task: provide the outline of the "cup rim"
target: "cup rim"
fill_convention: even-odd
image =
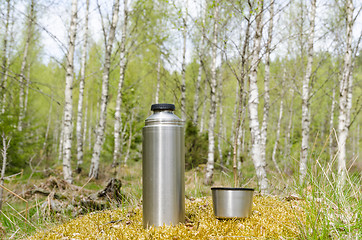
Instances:
[[[254,191],[254,188],[245,188],[235,187],[237,188],[233,187],[211,187],[211,190],[228,190],[243,191]]]

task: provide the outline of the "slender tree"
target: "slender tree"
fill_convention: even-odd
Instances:
[[[1,113],[5,113],[6,99],[6,89],[8,74],[8,64],[9,40],[10,24],[11,6],[11,2],[10,0],[6,0],[7,6],[5,23],[5,27],[3,40],[2,61],[2,66],[0,83],[2,99],[1,100]]]
[[[256,3],[258,4],[256,14],[256,26],[253,49],[251,57],[250,71],[249,76],[249,99],[248,103],[249,109],[249,128],[250,126],[252,144],[251,149],[251,156],[253,160],[260,189],[263,194],[267,193],[268,189],[268,182],[266,172],[266,162],[263,160],[262,155],[261,143],[260,126],[258,116],[259,97],[257,81],[257,74],[259,62],[259,57],[261,45],[263,22],[262,20],[264,8],[264,2],[262,1]]]
[[[87,56],[88,34],[88,29],[89,9],[90,1],[86,0],[86,10],[85,14],[84,33],[84,37],[82,49],[81,64],[80,76],[79,89],[78,108],[77,111],[76,134],[77,142],[77,170],[76,170],[79,174],[82,170],[83,158],[83,146],[84,144],[82,128],[83,116],[83,103],[85,83],[86,61]]]
[[[122,126],[121,110],[122,98],[122,90],[124,82],[125,77],[125,73],[127,62],[126,39],[127,34],[128,16],[128,1],[124,0],[123,4],[124,6],[123,11],[123,15],[122,36],[120,46],[120,76],[118,86],[116,104],[115,112],[114,133],[114,144],[113,161],[112,165],[115,166],[121,155],[120,148],[121,142],[120,133]]]
[[[188,5],[188,0],[186,0],[185,7],[185,16],[182,17],[183,25],[182,33],[183,37],[183,41],[182,60],[182,66],[181,73],[182,77],[181,82],[181,118],[184,120],[186,120],[186,62],[187,34],[187,25]]]
[[[303,81],[302,106],[302,141],[300,159],[300,183],[303,183],[307,173],[307,165],[309,144],[310,124],[310,98],[309,94],[310,90],[310,83],[312,76],[312,68],[314,52],[313,50],[314,40],[315,25],[316,7],[316,0],[312,0],[311,12],[310,17],[310,26],[308,38],[307,60],[307,64],[306,71]]]
[[[271,48],[273,33],[274,10],[274,0],[271,0],[269,7],[269,14],[270,16],[268,30],[268,35],[267,42],[265,48],[266,54],[265,58],[266,58],[265,68],[264,87],[264,111],[261,129],[261,146],[262,156],[264,163],[266,160],[266,152],[267,132],[269,116],[270,102],[270,95],[269,91],[270,85],[270,55],[272,51],[272,46]]]
[[[214,7],[213,20],[214,22],[213,27],[212,50],[211,76],[210,83],[210,113],[208,135],[208,157],[205,177],[204,182],[205,185],[211,185],[212,181],[214,169],[215,135],[216,113],[216,104],[217,98],[216,100],[217,74],[216,70],[217,50],[218,32],[219,10],[219,0],[216,0]]]
[[[30,42],[33,34],[33,29],[35,14],[34,7],[35,9],[35,4],[34,0],[31,0],[30,5],[30,12],[27,21],[27,32],[25,44],[21,66],[19,81],[20,85],[19,98],[19,112],[18,127],[18,131],[22,131],[23,125],[23,120],[25,116],[25,98],[24,100],[26,88],[27,84],[28,85],[25,81],[24,83],[25,76],[25,72],[27,64],[27,60],[28,56]]]
[[[71,18],[69,34],[69,43],[68,47],[67,58],[65,86],[65,93],[64,116],[64,123],[63,127],[64,131],[63,150],[63,170],[64,178],[67,182],[72,183],[73,181],[71,165],[71,158],[72,136],[72,122],[73,108],[72,93],[74,73],[74,60],[75,44],[77,29],[77,0],[72,0],[71,13]]]
[[[350,109],[348,107],[348,95],[351,77],[352,57],[352,43],[353,33],[352,31],[354,19],[353,18],[353,0],[345,0],[345,5],[346,37],[346,47],[345,51],[342,77],[340,81],[340,88],[339,107],[338,140],[338,172],[340,183],[343,184],[346,176],[346,145],[348,134],[348,118]]]
[[[107,115],[107,109],[109,94],[109,78],[111,63],[111,57],[116,28],[118,22],[119,6],[119,0],[115,0],[113,4],[112,17],[111,25],[109,31],[107,39],[106,33],[104,33],[105,41],[105,58],[103,67],[102,82],[101,98],[100,109],[100,114],[98,123],[96,127],[96,139],[94,144],[89,175],[89,177],[94,178],[98,178],[99,170],[100,156],[105,137],[105,131]]]

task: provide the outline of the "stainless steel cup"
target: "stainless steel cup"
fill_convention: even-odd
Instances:
[[[143,162],[142,166],[143,176],[143,224],[144,228],[151,226],[176,225],[185,221],[185,193],[184,174],[185,170],[184,143],[184,122],[173,113],[176,107],[172,104],[153,104],[151,109],[154,113],[145,120],[145,126],[143,129]]]
[[[217,187],[211,187],[212,195],[214,215],[218,218],[222,219],[235,218],[243,218],[247,217],[251,215],[252,206],[252,202],[254,189],[248,188],[239,188]]]

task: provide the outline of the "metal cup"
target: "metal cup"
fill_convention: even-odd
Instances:
[[[254,189],[250,188],[239,188],[217,187],[211,187],[212,195],[214,215],[220,219],[239,218],[243,218],[251,216],[252,204],[253,195]]]

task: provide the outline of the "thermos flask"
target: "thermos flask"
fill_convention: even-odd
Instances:
[[[185,221],[185,185],[184,181],[185,167],[184,138],[184,122],[173,113],[176,107],[172,104],[154,104],[150,107],[154,113],[145,120],[145,126],[143,129],[143,161],[142,165],[143,177],[143,225],[145,229],[151,226],[176,225]]]

